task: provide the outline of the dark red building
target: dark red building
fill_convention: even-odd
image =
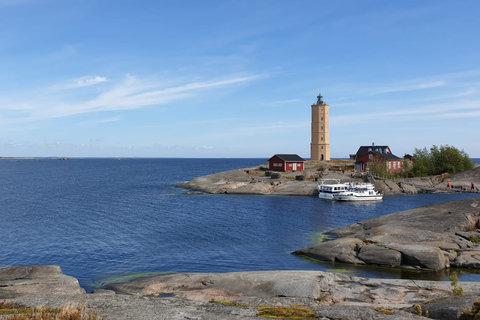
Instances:
[[[358,150],[355,156],[355,169],[358,171],[366,171],[368,167],[369,163],[380,162],[384,162],[386,167],[387,172],[397,172],[402,170],[402,159],[392,154],[391,149],[387,146],[375,146],[373,143],[372,146],[361,146]]]
[[[299,171],[304,170],[304,164],[305,160],[295,154],[276,154],[268,160],[269,166],[269,170],[276,171]]]

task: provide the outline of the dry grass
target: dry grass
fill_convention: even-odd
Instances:
[[[382,308],[376,308],[372,309],[374,310],[381,313],[388,315],[394,315],[394,312],[390,310]]]
[[[257,314],[257,316],[266,318],[285,319],[307,319],[316,318],[316,314],[312,311],[307,309],[299,308],[272,307],[266,308],[261,308]]]
[[[87,311],[86,305],[81,307],[70,305],[66,305],[60,308],[45,308],[41,307],[33,308],[27,308],[15,305],[14,303],[5,301],[0,302],[0,319],[17,320],[102,320],[104,317],[100,317],[96,311]]]

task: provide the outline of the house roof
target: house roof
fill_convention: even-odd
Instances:
[[[272,158],[277,157],[287,162],[305,162],[305,160],[296,154],[275,154],[274,156],[269,159],[269,162]]]
[[[364,156],[362,155],[369,153],[367,152],[376,151],[376,149],[378,154],[380,152],[377,150],[382,150],[382,154],[390,152],[390,148],[387,146],[360,146],[356,154],[357,157]],[[387,152],[383,152],[386,150],[387,150]]]
[[[387,154],[380,154],[377,152],[373,152],[376,154],[386,159],[387,160],[403,160],[400,157],[396,156],[391,153]]]
[[[402,159],[392,154],[390,148],[387,146],[361,146],[358,150],[356,154],[357,158],[362,156],[368,153],[372,153],[381,157],[387,160],[402,160]]]

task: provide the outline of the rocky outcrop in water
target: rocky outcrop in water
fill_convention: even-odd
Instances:
[[[379,217],[340,228],[330,232],[336,239],[296,251],[294,254],[301,255],[324,261],[334,261],[355,264],[366,264],[407,269],[428,270],[434,271],[451,267],[480,269],[480,234],[479,230],[480,204],[480,198],[467,200],[455,201],[427,206]]]
[[[196,178],[190,181],[180,184],[179,187],[215,194],[238,194],[311,196],[318,194],[317,185],[321,179],[338,179],[342,182],[362,182],[361,174],[357,174],[352,177],[351,173],[339,170],[333,170],[333,163],[309,161],[305,163],[305,171],[278,173],[279,177],[275,176],[263,166],[228,171]],[[404,179],[398,181],[377,179],[373,182],[377,190],[386,195],[393,195],[406,194],[411,195],[428,192],[470,192],[470,185],[473,181],[478,187],[480,183],[480,166],[472,170],[454,175],[444,177],[440,176]],[[451,182],[452,188],[447,188],[447,180]],[[473,191],[478,192],[478,188]]]

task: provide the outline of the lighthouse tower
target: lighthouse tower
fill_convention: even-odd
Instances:
[[[322,96],[320,93],[317,97],[317,102],[311,106],[312,110],[311,129],[311,160],[330,160],[329,126],[328,118],[329,112],[329,105],[322,101]]]

